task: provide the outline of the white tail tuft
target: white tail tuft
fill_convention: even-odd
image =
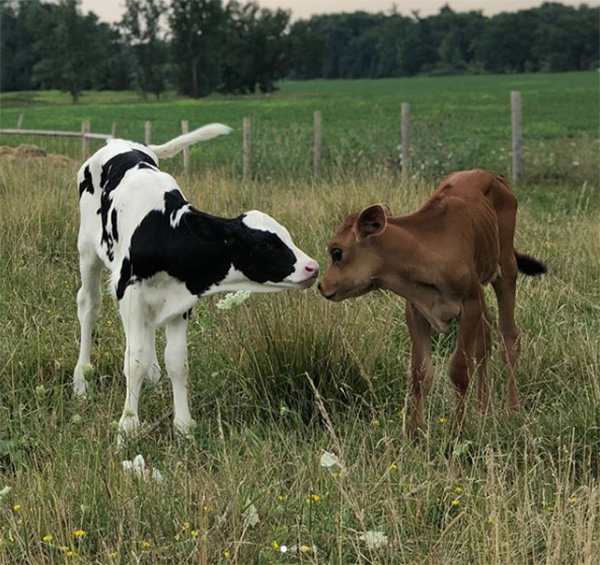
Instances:
[[[149,148],[160,158],[169,158],[174,156],[186,147],[202,141],[206,141],[221,135],[229,134],[232,130],[231,128],[222,124],[214,123],[204,126],[189,133],[177,137],[162,145],[149,145]]]

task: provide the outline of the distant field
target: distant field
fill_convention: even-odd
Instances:
[[[241,123],[244,116],[253,118],[253,171],[257,178],[308,178],[312,169],[313,112],[320,109],[323,114],[323,173],[327,179],[345,173],[370,175],[399,170],[399,137],[400,103],[411,103],[413,130],[412,146],[414,171],[436,179],[449,170],[482,166],[506,174],[510,174],[510,91],[519,89],[523,96],[523,127],[526,176],[530,182],[598,183],[597,166],[600,103],[597,72],[558,74],[465,76],[426,78],[340,81],[283,82],[274,95],[231,98],[217,96],[195,101],[167,94],[166,101],[141,103],[134,93],[93,92],[85,94],[79,106],[68,105],[68,96],[57,93],[5,93],[0,98],[2,127],[15,127],[19,113],[23,113],[25,128],[80,130],[82,120],[91,120],[92,131],[110,133],[112,122],[118,122],[120,136],[142,141],[146,119],[153,122],[153,140],[160,142],[179,134],[181,120],[188,119],[192,128],[215,120],[231,125],[236,132],[217,146],[197,148],[193,166],[221,166],[237,173],[241,170]],[[3,136],[2,143],[11,145],[27,141],[79,157],[77,142]]]

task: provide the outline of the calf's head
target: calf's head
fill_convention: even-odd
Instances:
[[[382,267],[384,260],[381,253],[381,236],[387,228],[387,216],[392,215],[386,204],[376,204],[365,209],[360,214],[356,213],[350,215],[343,221],[334,237],[328,245],[328,252],[331,258],[331,262],[318,286],[319,290],[324,297],[331,300],[338,301],[362,295],[377,288],[377,277]]]
[[[235,231],[232,260],[233,268],[246,279],[243,284],[244,288],[257,292],[269,292],[288,289],[307,289],[316,281],[319,271],[318,263],[297,247],[293,242],[288,230],[267,214],[257,211],[252,211],[242,215],[240,223]]]

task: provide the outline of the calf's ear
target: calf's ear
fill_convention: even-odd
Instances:
[[[380,204],[383,208],[387,217],[393,216],[391,209],[388,204],[384,203]]]
[[[383,205],[377,204],[369,207],[362,211],[357,221],[356,228],[359,239],[363,239],[370,236],[375,236],[379,235],[384,231],[387,224],[386,211]]]

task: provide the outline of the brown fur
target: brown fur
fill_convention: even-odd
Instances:
[[[515,379],[515,369],[519,348],[519,334],[514,318],[516,278],[519,267],[528,274],[541,274],[546,269],[539,261],[516,252],[513,244],[516,218],[517,202],[506,181],[501,177],[482,170],[454,172],[447,176],[419,210],[407,216],[392,217],[388,207],[380,204],[368,207],[360,214],[353,214],[344,220],[328,247],[333,259],[318,288],[326,298],[337,301],[361,295],[376,289],[388,289],[406,299],[406,317],[412,345],[411,366],[412,395],[411,428],[414,432],[423,425],[423,402],[431,385],[432,373],[430,331],[446,331],[454,318],[458,320],[459,328],[456,349],[450,361],[450,377],[457,391],[457,422],[462,422],[465,398],[469,381],[475,366],[479,377],[478,398],[481,408],[488,405],[486,369],[491,347],[490,322],[484,299],[483,284],[492,283],[498,302],[502,354],[507,366],[507,409],[517,410],[519,403]]]

